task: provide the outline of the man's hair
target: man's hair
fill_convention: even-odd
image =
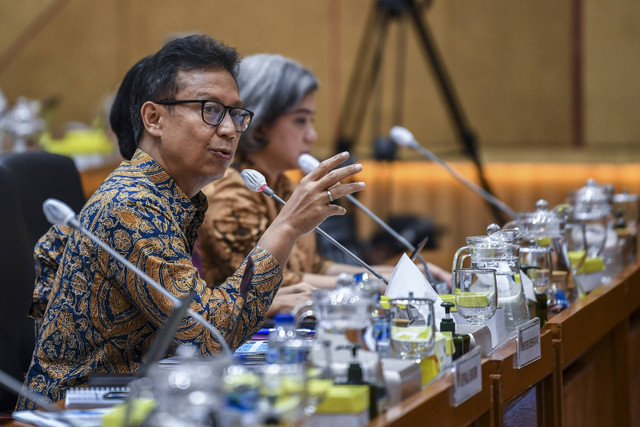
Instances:
[[[294,61],[279,55],[269,54],[259,54],[245,57],[240,64],[240,68],[237,78],[241,98],[243,102],[243,106],[254,113],[251,126],[247,132],[242,135],[237,149],[240,154],[259,150],[268,144],[268,140],[258,137],[257,132],[261,126],[271,124],[280,116],[294,109],[302,100],[306,96],[318,88],[318,82],[316,77],[311,71]]]
[[[225,70],[236,79],[240,57],[236,50],[205,35],[192,35],[170,41],[154,54],[144,58],[134,65],[126,74],[114,100],[110,113],[110,124],[117,137],[121,155],[127,159],[131,159],[143,134],[144,127],[140,111],[143,104],[147,101],[159,101],[171,99],[182,89],[177,77],[179,71],[206,70]]]

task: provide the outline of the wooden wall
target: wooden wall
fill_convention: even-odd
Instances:
[[[640,3],[634,0],[473,0],[435,0],[422,10],[470,125],[487,157],[560,161],[575,155],[574,142],[583,140],[586,151],[598,152],[594,159],[615,156],[617,161],[639,156],[633,148],[640,138],[640,54]],[[377,2],[373,0],[272,0],[266,1],[176,0],[0,0],[0,88],[11,103],[20,95],[32,98],[56,97],[60,102],[53,118],[54,130],[69,121],[91,122],[101,112],[106,98],[117,86],[124,73],[137,59],[158,49],[168,35],[183,32],[204,32],[237,47],[243,54],[270,52],[291,56],[313,69],[321,81],[317,124],[321,138],[314,153],[321,158],[334,153],[334,139],[337,122],[367,18]],[[405,64],[396,46],[401,26],[395,23],[389,27],[380,95],[370,97],[370,103],[381,105],[377,115],[368,114],[354,152],[365,158],[371,154],[371,136],[387,132],[394,123],[394,100],[402,94],[402,122],[428,147],[438,153],[460,148],[434,78],[412,27],[406,27],[406,64],[403,90],[394,89],[394,76],[398,64]],[[415,158],[416,154],[403,150],[402,158]],[[576,137],[576,119],[584,136]]]
[[[439,248],[453,251],[465,245],[466,236],[486,235],[486,226],[497,221],[486,201],[452,178],[440,165],[406,161],[390,163],[364,162],[364,170],[358,177],[366,182],[366,189],[358,194],[359,201],[382,218],[398,216],[412,216],[432,219],[443,234],[436,239]],[[640,194],[640,163],[600,163],[596,164],[578,163],[555,163],[491,162],[485,164],[488,179],[496,196],[516,212],[535,212],[535,204],[540,199],[545,199],[551,208],[565,202],[569,192],[583,187],[590,177],[598,182],[613,185],[617,194],[625,190],[631,194]],[[358,210],[356,214],[358,236],[366,240],[381,229],[378,225]],[[469,162],[450,162],[451,167],[464,176],[474,176],[474,166]]]

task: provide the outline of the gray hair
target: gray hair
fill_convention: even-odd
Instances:
[[[249,130],[243,134],[237,149],[239,153],[258,151],[268,144],[268,139],[256,137],[256,131],[263,125],[269,125],[282,115],[292,110],[310,93],[318,89],[318,82],[316,77],[311,71],[294,61],[279,55],[269,54],[257,54],[245,58],[241,61],[237,80],[244,107],[255,113]]]

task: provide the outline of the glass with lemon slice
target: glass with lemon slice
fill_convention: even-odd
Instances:
[[[410,293],[408,298],[395,298],[390,301],[391,337],[391,342],[392,354],[403,359],[410,359],[419,360],[431,354],[435,343],[434,301],[426,298],[416,298]]]
[[[483,324],[495,314],[497,306],[497,290],[496,271],[493,269],[473,268],[463,268],[454,270],[453,275],[453,282],[457,312],[469,323],[477,325]]]

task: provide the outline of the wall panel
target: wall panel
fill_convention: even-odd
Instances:
[[[156,50],[169,34],[194,31],[206,32],[238,47],[242,53],[273,52],[293,57],[316,71],[321,83],[317,122],[320,138],[314,153],[323,158],[334,152],[335,130],[361,39],[372,36],[363,32],[366,19],[377,3],[372,0],[283,0],[230,2],[221,0],[158,1],[130,1],[61,0],[62,9],[36,33],[6,68],[0,71],[0,87],[12,103],[21,94],[30,98],[60,97],[60,105],[53,119],[56,126],[68,121],[91,122],[126,71],[140,57]],[[571,59],[572,2],[547,0],[477,0],[433,0],[422,12],[470,124],[487,159],[506,155],[514,159],[531,147],[540,147],[534,159],[557,161],[558,150],[572,150]],[[584,98],[586,151],[600,149],[598,153],[621,162],[629,156],[640,157],[633,148],[640,134],[636,113],[640,104],[640,58],[632,53],[640,38],[640,6],[632,0],[610,1],[574,0],[583,3],[584,51]],[[407,57],[400,57],[397,46],[398,24],[389,27],[379,98],[371,96],[370,105],[379,104],[379,116],[368,115],[353,151],[362,158],[372,155],[372,138],[394,126],[395,99],[402,98],[402,121],[427,147],[450,158],[460,159],[450,152],[461,151],[438,84],[422,52],[422,45],[411,27],[406,29]],[[9,47],[50,2],[1,0],[0,5],[0,56]],[[404,64],[404,89],[398,93],[393,83],[399,64]],[[403,149],[400,158],[416,158],[415,154]]]

